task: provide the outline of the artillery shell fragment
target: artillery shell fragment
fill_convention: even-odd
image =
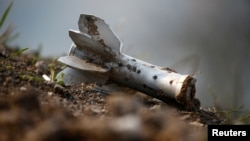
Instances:
[[[67,70],[65,75],[73,75],[70,73],[75,73],[74,68],[78,73],[74,77],[79,79],[77,81],[73,81],[68,79],[64,79],[64,83],[69,85],[73,82],[87,82],[92,79],[86,80],[87,77],[77,76],[78,75],[87,75],[90,77],[96,77],[92,80],[96,83],[102,82],[100,84],[105,85],[108,81],[112,81],[138,91],[163,101],[163,102],[181,109],[193,109],[192,106],[195,98],[195,87],[196,79],[189,75],[183,75],[169,69],[151,64],[134,57],[126,55],[122,53],[122,44],[117,36],[112,31],[108,25],[101,19],[92,15],[81,14],[78,24],[80,31],[70,30],[69,35],[73,42],[70,50],[68,56],[61,57],[57,60],[67,65],[70,69],[66,68]],[[198,109],[199,107],[193,107]]]

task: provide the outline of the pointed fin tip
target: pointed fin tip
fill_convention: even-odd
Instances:
[[[86,61],[74,56],[62,56],[64,57],[60,57],[59,56],[58,61],[70,67],[84,71],[93,72],[105,73],[109,71],[108,70],[99,66],[98,66],[95,64],[90,63],[86,62]]]

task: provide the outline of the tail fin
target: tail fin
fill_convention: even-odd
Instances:
[[[62,56],[64,57],[60,57],[58,60],[58,61],[67,65],[73,68],[78,69],[84,71],[96,72],[103,73],[108,72],[108,70],[104,68],[103,68],[91,63],[89,63],[86,61],[74,56]]]
[[[110,57],[108,56],[114,54],[109,47],[106,47],[99,43],[94,41],[85,34],[78,31],[70,30],[69,33],[69,35],[76,46],[78,48],[84,50],[84,49],[91,50],[91,51],[101,55],[101,56],[105,57],[107,57],[105,56]]]
[[[81,14],[78,22],[79,28],[81,32],[86,34],[90,35],[93,40],[100,43],[105,47],[109,47],[113,52],[120,53],[122,50],[122,44],[117,36],[113,33],[108,24],[105,23],[105,21],[99,18],[92,15]]]

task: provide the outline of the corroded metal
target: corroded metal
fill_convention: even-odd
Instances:
[[[168,104],[177,106],[183,109],[192,109],[193,102],[195,98],[195,85],[196,79],[189,75],[180,74],[168,68],[154,65],[133,57],[126,55],[122,53],[122,44],[117,36],[112,31],[108,25],[101,19],[95,16],[82,14],[78,22],[80,31],[69,30],[69,35],[73,41],[73,43],[69,52],[68,56],[61,57],[57,60],[65,64],[69,67],[61,73],[66,73],[65,76],[64,82],[69,85],[73,83],[77,83],[91,81],[92,76],[94,82],[101,85],[105,85],[110,80],[136,90],[163,101]],[[74,79],[78,79],[75,82]],[[83,77],[84,75],[88,76]]]

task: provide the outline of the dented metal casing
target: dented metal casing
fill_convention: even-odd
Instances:
[[[62,71],[65,75],[65,84],[73,84],[73,82],[89,82],[93,81],[101,85],[105,85],[108,81],[112,81],[144,93],[148,95],[161,100],[167,103],[172,103],[182,105],[187,105],[195,98],[195,85],[196,79],[188,75],[182,75],[168,68],[157,66],[127,55],[122,53],[122,44],[116,35],[112,31],[108,25],[101,19],[95,16],[82,14],[78,23],[80,31],[69,30],[69,35],[73,41],[68,56],[61,57],[57,60],[65,64],[69,67]],[[70,81],[75,79],[80,79],[76,81]]]

